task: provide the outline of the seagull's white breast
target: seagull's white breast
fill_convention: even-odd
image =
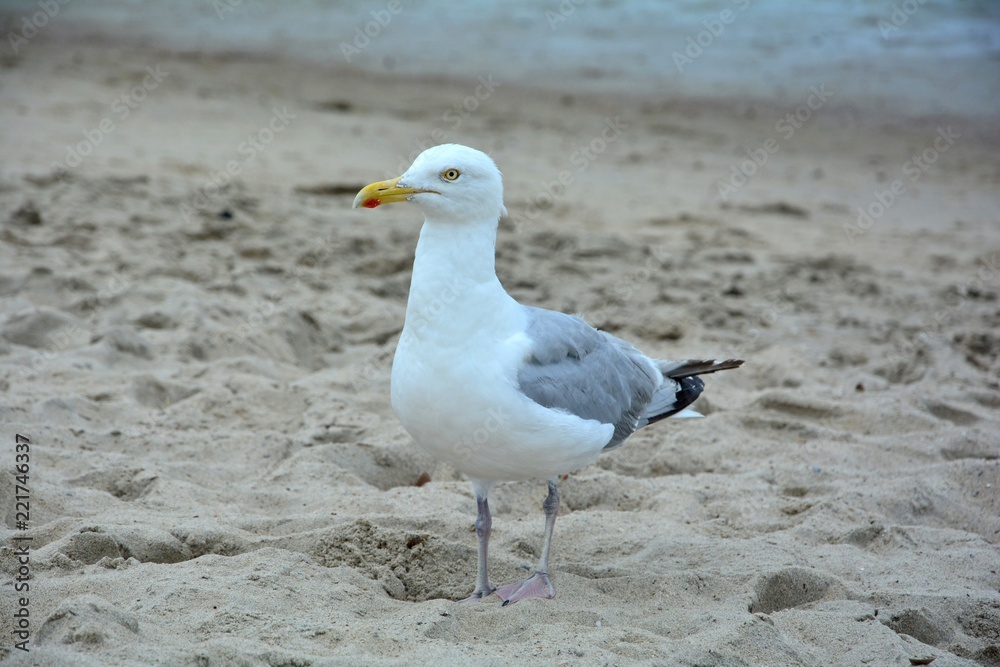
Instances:
[[[391,388],[392,405],[403,426],[419,445],[471,477],[483,480],[509,480],[547,478],[583,467],[595,460],[613,433],[613,426],[540,406],[518,390],[518,369],[528,356],[531,342],[525,334],[526,320],[524,309],[505,293],[498,282],[474,285],[457,283],[452,291],[437,289],[430,294],[411,293],[406,322],[394,357]],[[412,290],[421,288],[415,279]]]

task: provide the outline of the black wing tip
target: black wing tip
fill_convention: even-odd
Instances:
[[[721,361],[713,360],[689,360],[668,374],[670,378],[679,384],[679,388],[675,393],[675,401],[668,410],[646,418],[646,424],[652,424],[677,414],[692,404],[701,394],[705,387],[705,382],[698,376],[725,370],[740,368],[745,361],[741,359],[728,359]]]
[[[672,416],[683,410],[692,404],[701,394],[705,388],[705,384],[703,380],[696,376],[688,376],[676,379],[680,387],[675,394],[676,402],[671,405],[670,409],[664,412],[647,418],[647,424],[652,424]]]
[[[719,371],[733,369],[741,367],[746,362],[741,359],[729,359],[718,361],[714,359],[706,363],[711,363],[715,365],[704,373],[711,373]]]
[[[744,364],[744,360],[740,359],[728,359],[721,361],[713,359],[704,360],[696,359],[692,359],[681,362],[669,362],[669,367],[663,369],[664,373],[670,378],[675,379],[697,375],[708,374],[714,373],[720,371],[738,368]]]

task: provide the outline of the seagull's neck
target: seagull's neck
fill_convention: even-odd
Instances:
[[[458,277],[462,280],[480,284],[496,282],[495,263],[495,249],[497,222],[456,223],[425,220],[417,245],[413,271],[413,286],[434,286],[438,280]]]
[[[485,321],[504,314],[506,309],[516,303],[506,293],[495,274],[495,247],[497,222],[456,223],[425,220],[416,249],[405,327],[409,333],[421,338],[433,331],[437,337],[446,332],[449,339],[470,335],[477,328],[484,326]]]

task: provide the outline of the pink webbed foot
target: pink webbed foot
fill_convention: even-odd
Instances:
[[[556,592],[547,573],[536,572],[529,578],[497,588],[495,592],[503,601],[502,607],[513,604],[523,599],[534,597],[541,597],[547,599],[555,598]]]

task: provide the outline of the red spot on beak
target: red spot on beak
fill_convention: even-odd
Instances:
[[[372,198],[364,201],[362,206],[366,208],[374,208],[380,205],[381,202],[378,199]]]

